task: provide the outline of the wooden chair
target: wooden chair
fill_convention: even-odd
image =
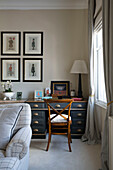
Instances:
[[[58,100],[50,99],[45,99],[44,101],[47,103],[49,115],[48,121],[49,127],[49,133],[48,142],[47,146],[46,151],[48,151],[51,140],[51,134],[58,135],[66,135],[67,133],[68,137],[68,142],[69,150],[71,153],[71,147],[70,142],[72,142],[71,138],[70,127],[71,123],[72,123],[71,119],[70,114],[71,105],[73,101],[72,99],[56,99]],[[65,104],[64,104],[64,108],[62,109],[60,108],[59,110],[58,105],[59,107],[58,103],[67,103]],[[54,108],[52,103],[56,103],[57,105],[57,109]],[[61,114],[65,112],[65,109],[68,113],[68,115],[64,114]]]

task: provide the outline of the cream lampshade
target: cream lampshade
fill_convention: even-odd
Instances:
[[[80,98],[84,97],[82,95],[82,87],[81,78],[81,74],[88,74],[87,65],[86,67],[86,62],[83,60],[75,60],[70,71],[70,73],[79,74],[78,90],[78,97]]]

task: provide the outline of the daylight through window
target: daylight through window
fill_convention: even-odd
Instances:
[[[96,95],[96,99],[99,101],[106,102],[106,98],[105,85],[104,74],[103,59],[103,53],[102,38],[102,28],[100,25],[99,29],[96,29],[94,35],[95,42],[94,45],[94,67],[95,81]]]

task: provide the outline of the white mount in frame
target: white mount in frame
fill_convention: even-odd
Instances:
[[[23,82],[42,82],[43,80],[43,59],[41,58],[23,58]]]
[[[34,56],[38,56],[38,55],[42,56],[43,54],[43,32],[24,32],[23,35],[23,55]]]
[[[1,58],[1,81],[5,81],[10,80],[13,82],[20,82],[20,58]]]
[[[21,32],[1,32],[1,55],[20,55],[21,49],[20,50],[21,44]]]

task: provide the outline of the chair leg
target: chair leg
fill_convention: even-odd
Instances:
[[[51,125],[49,123],[49,133],[48,142],[47,146],[46,151],[48,151],[51,140]]]
[[[72,152],[70,143],[71,141],[70,135],[71,137],[70,132],[70,125],[68,125],[68,140],[69,152]]]
[[[47,146],[46,151],[48,151],[51,140],[51,133],[49,133],[48,142]]]
[[[68,140],[69,152],[72,152],[70,142],[70,138],[68,134]]]
[[[70,142],[72,143],[71,133],[70,136]]]

